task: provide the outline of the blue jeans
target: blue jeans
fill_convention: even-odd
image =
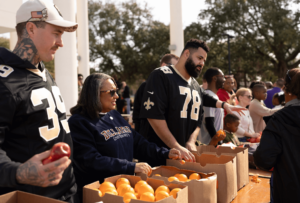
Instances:
[[[247,138],[245,137],[243,137],[239,138],[241,137],[238,138],[240,142],[247,142]]]

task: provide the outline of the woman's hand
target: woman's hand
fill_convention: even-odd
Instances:
[[[172,159],[180,159],[181,157],[181,155],[180,151],[174,148],[172,148],[169,152],[169,158]]]
[[[239,115],[243,116],[241,115],[245,115],[246,114],[242,111],[244,110],[248,110],[245,108],[241,107],[233,106],[227,103],[225,103],[224,105],[224,109],[228,112],[226,113],[232,114],[234,110],[235,111],[239,113]]]
[[[135,168],[134,172],[137,173],[139,172],[147,174],[151,172],[152,171],[151,167],[148,163],[142,162],[138,163],[137,162]]]

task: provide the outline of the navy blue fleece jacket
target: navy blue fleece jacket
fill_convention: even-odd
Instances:
[[[103,182],[104,178],[121,174],[134,174],[135,164],[132,162],[133,158],[160,162],[164,161],[168,158],[169,150],[165,148],[159,148],[156,144],[148,142],[145,138],[131,128],[130,126],[117,111],[111,111],[97,119],[90,119],[89,117],[78,114],[72,115],[69,120],[68,120],[74,147],[74,159],[73,163],[76,180],[79,192],[84,185],[97,181]]]

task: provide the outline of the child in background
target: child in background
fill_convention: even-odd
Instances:
[[[265,120],[264,122],[263,117],[272,115],[277,111],[281,109],[271,109],[267,108],[263,102],[267,97],[267,90],[265,86],[260,84],[255,84],[257,85],[254,85],[252,92],[254,98],[251,102],[249,107],[249,111],[253,121],[254,132],[259,133],[263,131],[265,129],[266,125]]]
[[[224,130],[226,133],[226,137],[223,141],[223,143],[226,143],[231,142],[237,146],[241,145],[238,139],[235,135],[235,133],[238,129],[238,127],[240,123],[240,118],[237,116],[233,114],[227,114],[224,119]]]
[[[274,109],[281,109],[285,104],[285,99],[284,92],[277,92],[279,93],[275,93],[273,96],[272,103],[274,106],[273,110]]]

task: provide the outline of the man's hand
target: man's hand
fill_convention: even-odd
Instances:
[[[42,164],[42,160],[46,158],[50,155],[50,150],[41,153],[34,156],[24,163],[19,166],[16,173],[16,179],[18,183],[42,187],[46,187],[58,185],[62,177],[64,170],[70,165],[71,161],[68,157],[63,157],[55,161],[45,165]]]
[[[180,151],[181,157],[179,157],[179,159],[183,159],[188,162],[195,162],[195,156],[187,149],[179,145],[180,146],[175,147],[176,149]]]
[[[248,110],[245,108],[241,107],[233,106],[227,103],[224,104],[224,109],[228,112],[226,113],[232,114],[234,110],[235,111],[237,112],[241,115],[245,115],[246,114],[242,111],[244,110]]]
[[[174,148],[172,148],[169,152],[169,156],[168,154],[169,159],[179,159],[181,156],[180,151]]]
[[[185,146],[189,151],[197,151],[196,145],[195,142],[187,142]]]
[[[152,171],[151,166],[147,163],[143,162],[139,162],[141,163],[136,163],[135,169],[134,172],[137,173],[139,172],[147,174]]]
[[[218,134],[214,135],[209,144],[210,145],[212,145],[215,146],[219,144],[217,143],[225,139],[226,135],[225,133],[225,136],[222,132],[219,136]]]

